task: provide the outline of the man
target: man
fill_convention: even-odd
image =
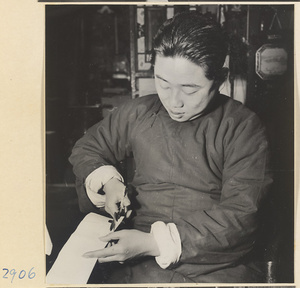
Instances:
[[[258,213],[271,181],[268,164],[268,145],[264,128],[256,115],[241,104],[219,93],[219,88],[227,75],[223,66],[227,50],[226,38],[220,27],[213,21],[194,11],[177,15],[163,24],[155,37],[153,55],[155,82],[158,95],[151,95],[128,102],[88,131],[85,136],[76,143],[70,159],[79,183],[78,189],[80,197],[92,202],[94,207],[102,207],[114,217],[119,208],[130,206],[130,199],[124,194],[125,188],[122,177],[114,166],[133,152],[136,165],[136,172],[132,183],[137,193],[133,228],[112,233],[100,240],[105,241],[116,240],[117,244],[107,248],[87,253],[84,257],[96,257],[100,263],[125,263],[120,266],[115,266],[106,283],[177,283],[186,282],[209,283],[260,282],[262,274],[252,261],[250,256],[255,244],[259,222]]]

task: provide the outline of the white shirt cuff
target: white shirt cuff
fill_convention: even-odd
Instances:
[[[160,252],[160,256],[155,257],[156,261],[161,268],[165,269],[172,264],[176,264],[179,260],[182,252],[181,245],[181,241],[179,233],[175,224],[171,223],[166,224],[162,221],[158,221],[153,223],[151,227],[151,231],[157,243]]]
[[[124,182],[124,179],[114,166],[109,165],[105,165],[98,168],[89,174],[85,181],[86,191],[89,198],[94,205],[99,208],[105,206],[106,197],[104,193],[104,195],[98,194],[98,191],[103,188],[103,187],[107,182],[113,178],[116,178],[122,182]]]

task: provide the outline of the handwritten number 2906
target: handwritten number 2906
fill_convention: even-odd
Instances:
[[[8,270],[10,269],[4,268],[1,270],[6,271],[4,275],[3,274],[3,278],[8,279],[9,279],[9,276],[11,276],[11,283],[13,283],[13,281],[16,275],[18,274],[18,278],[20,279],[24,279],[26,276],[27,274],[28,279],[33,279],[36,275],[35,271],[34,273],[33,271],[34,267],[32,267],[28,272],[28,274],[25,270],[21,270],[19,273],[14,269]]]

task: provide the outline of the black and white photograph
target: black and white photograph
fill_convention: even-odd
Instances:
[[[231,283],[294,283],[294,105],[294,4],[203,4],[190,2],[185,4],[135,4],[45,5],[45,171],[46,285],[133,284],[188,283],[192,285],[204,283],[226,284]]]

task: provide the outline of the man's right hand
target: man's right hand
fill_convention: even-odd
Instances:
[[[116,220],[115,216],[119,211],[119,209],[125,208],[125,213],[127,210],[127,208],[130,204],[130,199],[129,201],[128,195],[125,195],[125,191],[126,187],[125,186],[121,181],[116,178],[111,178],[103,187],[103,191],[105,192],[106,196],[105,209],[107,213],[108,213]]]

